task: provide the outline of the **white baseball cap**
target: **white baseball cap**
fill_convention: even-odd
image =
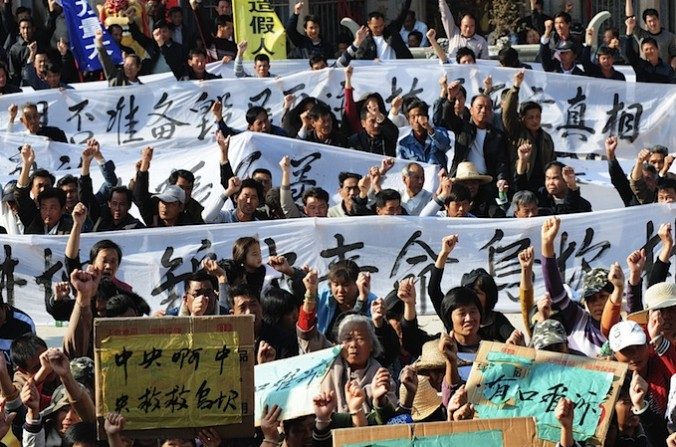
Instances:
[[[611,329],[608,338],[610,346],[613,352],[617,352],[627,347],[637,345],[645,345],[647,341],[645,333],[639,324],[633,321],[627,320],[615,324]]]

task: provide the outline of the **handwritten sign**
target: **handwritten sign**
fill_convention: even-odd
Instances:
[[[612,409],[626,372],[626,365],[616,362],[608,362],[495,343],[482,343],[473,366],[467,386],[469,401],[475,404],[478,417],[484,419],[532,416],[536,418],[539,439],[556,443],[560,436],[560,428],[555,416],[555,410],[560,398],[565,397],[572,400],[574,405],[574,438],[579,441],[598,440],[602,442],[606,434]]]
[[[166,437],[166,429],[175,429],[183,433],[192,433],[201,427],[228,426],[228,436],[234,436],[231,426],[236,425],[249,433],[253,429],[250,407],[252,401],[253,363],[253,321],[251,317],[224,317],[190,318],[141,318],[101,319],[95,321],[96,361],[97,415],[102,417],[109,412],[120,412],[127,420],[126,428],[131,432],[161,429]]]
[[[471,445],[485,447],[528,447],[537,445],[536,431],[534,418],[525,418],[477,420],[401,425],[376,426],[370,427],[332,430],[334,447],[437,447]]]
[[[339,346],[303,355],[255,366],[255,416],[256,426],[260,426],[264,405],[271,407],[276,404],[282,408],[281,419],[285,420],[307,415],[314,413],[312,398],[320,391],[320,385],[341,350]]]

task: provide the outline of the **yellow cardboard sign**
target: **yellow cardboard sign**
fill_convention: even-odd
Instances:
[[[119,412],[127,419],[125,430],[171,429],[229,425],[242,423],[249,404],[249,390],[243,376],[242,356],[251,357],[250,347],[246,346],[248,335],[240,334],[237,325],[228,324],[234,316],[197,319],[172,318],[125,321],[124,330],[100,331],[97,340],[97,404],[99,416],[110,412]],[[159,326],[149,330],[147,326]],[[145,323],[146,328],[138,326]]]
[[[258,53],[267,54],[271,60],[281,60],[287,58],[286,45],[286,35],[284,26],[277,15],[272,5],[266,0],[234,0],[232,6],[236,41],[241,42],[245,40],[249,43],[244,58],[246,60],[252,60]]]

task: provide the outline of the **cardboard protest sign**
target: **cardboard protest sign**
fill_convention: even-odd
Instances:
[[[375,426],[360,428],[336,429],[332,431],[334,447],[434,447],[459,446],[504,447],[528,447],[537,445],[535,422],[533,418],[525,418],[476,420],[398,425]]]
[[[321,383],[341,350],[340,345],[303,355],[275,361],[255,366],[255,425],[260,427],[263,411],[266,404],[271,408],[275,404],[282,408],[281,420],[291,419],[314,413],[313,398],[319,393]]]
[[[475,405],[477,417],[482,419],[533,416],[537,422],[538,437],[548,446],[548,442],[555,443],[559,440],[560,429],[554,413],[559,400],[564,397],[572,400],[575,408],[573,428],[575,440],[602,445],[605,438],[618,394],[627,370],[627,365],[617,362],[605,361],[492,342],[482,342],[467,383],[468,400]]]
[[[201,427],[218,427],[222,437],[249,436],[253,434],[253,372],[254,350],[253,320],[252,316],[215,316],[211,317],[123,318],[97,319],[94,323],[97,415],[101,423],[107,412],[119,412],[127,419],[126,429],[132,437],[194,437]]]

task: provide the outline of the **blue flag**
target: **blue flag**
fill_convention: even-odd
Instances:
[[[109,35],[106,30],[102,27],[98,17],[91,8],[87,0],[62,0],[62,4],[70,38],[70,46],[78,65],[80,71],[93,71],[103,69],[97,55],[94,38],[96,30],[102,30],[103,34],[103,40],[105,48],[115,64],[122,64],[122,55],[118,45]]]

